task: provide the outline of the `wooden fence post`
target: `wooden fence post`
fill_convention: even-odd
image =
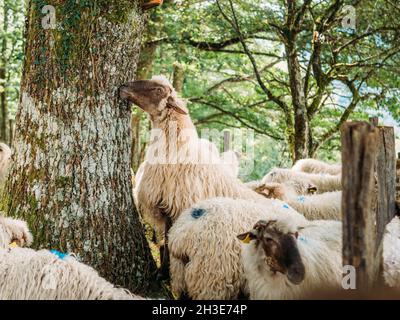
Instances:
[[[364,122],[349,122],[344,124],[341,130],[342,136],[342,185],[343,189],[342,202],[343,230],[343,265],[351,265],[355,267],[356,271],[356,283],[357,289],[371,288],[379,281],[377,276],[381,265],[380,259],[377,259],[375,247],[376,229],[374,225],[375,219],[372,208],[374,189],[374,169],[376,164],[379,136],[379,131],[375,126]]]
[[[343,170],[342,177],[343,191],[342,204],[343,226],[343,265],[353,265],[356,269],[357,289],[369,289],[382,285],[383,247],[383,237],[386,226],[396,214],[396,203],[395,199],[396,189],[395,170],[396,172],[395,140],[394,127],[377,127],[378,118],[370,118],[371,125],[365,122],[356,122],[346,123],[342,128],[342,152]]]

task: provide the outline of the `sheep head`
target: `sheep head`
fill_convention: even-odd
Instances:
[[[121,98],[135,104],[153,117],[160,117],[165,113],[171,111],[183,115],[187,115],[188,111],[183,100],[179,99],[174,89],[168,80],[162,76],[156,76],[149,80],[139,80],[127,83],[119,88],[119,94]]]
[[[284,200],[289,200],[299,195],[308,195],[313,194],[317,191],[317,187],[310,182],[304,181],[288,181],[284,183],[267,182],[257,186],[253,188],[253,190],[267,198],[277,199]]]
[[[246,243],[252,242],[250,243],[260,250],[258,252],[264,255],[263,261],[266,261],[266,266],[271,272],[276,273],[278,272],[287,276],[288,280],[292,283],[296,285],[300,284],[304,280],[305,274],[305,269],[297,244],[298,231],[292,232],[288,230],[283,231],[284,227],[282,228],[276,220],[268,221],[260,220],[254,225],[253,229],[248,232],[238,235],[238,239]]]

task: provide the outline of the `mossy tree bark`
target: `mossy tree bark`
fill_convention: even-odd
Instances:
[[[34,247],[52,249],[76,253],[82,260],[95,268],[108,280],[138,293],[144,293],[150,288],[156,268],[146,241],[132,197],[130,163],[131,153],[130,109],[118,99],[117,89],[120,85],[134,79],[144,24],[144,20],[137,1],[88,0],[68,1],[46,0],[30,0],[26,36],[26,53],[21,90],[21,96],[15,131],[13,165],[3,198],[3,205],[8,214],[27,220],[35,236]],[[56,10],[56,29],[42,29],[43,5],[52,5]]]

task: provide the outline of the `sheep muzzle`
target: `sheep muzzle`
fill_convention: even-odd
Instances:
[[[276,221],[273,220],[268,222],[260,221],[254,226],[254,230],[257,234],[257,244],[262,246],[265,256],[265,260],[269,268],[273,272],[278,272],[284,274],[292,284],[298,285],[304,280],[305,274],[305,269],[297,244],[297,232],[293,233],[284,233],[276,227]]]

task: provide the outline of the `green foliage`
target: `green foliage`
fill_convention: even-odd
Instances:
[[[18,101],[22,64],[24,55],[23,50],[24,42],[23,38],[24,20],[24,11],[25,7],[23,1],[3,0],[2,6],[0,8],[0,45],[6,44],[5,50],[2,54],[3,67],[5,68],[5,81],[0,83],[0,92],[5,91],[6,93],[7,104],[9,109],[9,118],[14,119]],[[7,13],[7,17],[5,17],[5,10]]]
[[[164,5],[152,14],[148,27],[148,42],[157,42],[157,49],[153,63],[153,74],[167,74],[172,78],[174,61],[185,65],[185,82],[182,95],[188,99],[191,114],[200,131],[203,127],[220,129],[240,127],[254,130],[256,150],[255,169],[247,178],[260,178],[270,167],[290,165],[290,154],[287,139],[294,131],[292,127],[288,127],[285,113],[273,102],[268,99],[253,75],[253,67],[238,40],[222,47],[224,41],[237,38],[237,33],[221,16],[215,1],[166,1]],[[379,114],[384,119],[393,118],[400,123],[399,90],[399,55],[398,12],[385,1],[365,1],[356,7],[356,31],[341,27],[342,11],[336,12],[336,22],[324,33],[325,41],[321,44],[320,65],[328,83],[322,90],[321,105],[310,120],[313,142],[320,145],[315,156],[328,161],[338,161],[340,157],[339,133],[337,128],[331,137],[325,138],[326,133],[335,127],[355,96],[346,83],[345,79],[353,82],[362,98],[358,100],[348,119],[367,120],[369,116]],[[270,1],[238,0],[233,3],[241,31],[260,71],[262,80],[273,94],[287,103],[292,121],[294,116],[291,104],[292,99],[283,40],[275,30],[273,25],[283,26],[288,12],[283,1]],[[312,1],[310,10],[306,11],[297,40],[298,55],[304,78],[314,46],[312,42],[314,28],[323,20],[334,1]],[[310,105],[318,92],[319,85],[311,68],[307,100]],[[228,0],[220,0],[223,9],[232,20]],[[346,46],[334,57],[332,50],[353,40],[354,44]],[[366,36],[360,36],[369,31],[381,30]],[[298,0],[296,10],[303,4]]]
[[[291,157],[288,141],[294,134],[294,127],[288,125],[288,119],[293,122],[294,116],[285,52],[285,43],[274,26],[281,26],[286,22],[287,10],[284,1],[234,0],[233,4],[241,31],[260,71],[261,78],[273,95],[278,97],[288,105],[288,113],[283,112],[273,101],[267,97],[254,76],[253,67],[237,38],[237,32],[224,20],[214,0],[199,1],[195,0],[165,0],[164,5],[150,12],[145,42],[156,46],[155,55],[146,63],[151,63],[151,74],[165,74],[172,78],[174,62],[178,62],[185,67],[185,80],[182,95],[189,100],[190,113],[200,132],[205,128],[222,130],[228,128],[243,128],[254,131],[255,137],[254,171],[245,173],[244,179],[257,179],[272,167],[290,165]],[[399,7],[395,2],[366,0],[356,6],[356,31],[341,27],[342,11],[335,13],[335,23],[323,34],[325,41],[321,44],[320,63],[322,72],[327,75],[323,80],[328,83],[322,90],[321,105],[310,119],[313,144],[321,144],[315,156],[330,161],[337,161],[340,156],[339,134],[336,130],[331,137],[325,139],[325,134],[335,127],[355,96],[343,79],[350,79],[359,90],[360,99],[348,119],[364,120],[373,114],[400,123],[399,28],[398,21]],[[60,28],[54,30],[60,65],[67,71],[69,61],[89,48],[77,46],[85,35],[79,33],[80,25],[92,23],[97,14],[107,12],[107,20],[122,22],[127,18],[126,6],[134,5],[131,0],[116,1],[100,0],[56,1],[57,14],[63,17]],[[1,35],[7,39],[7,65],[8,79],[6,83],[0,83],[0,90],[6,90],[12,118],[17,108],[23,49],[24,4],[20,1],[3,0],[9,8],[9,29]],[[303,78],[306,73],[313,50],[313,30],[317,28],[335,0],[323,1],[311,1],[310,9],[306,10],[296,42]],[[315,73],[311,68],[307,101],[310,105],[318,92],[318,86]],[[145,115],[141,113],[141,139],[143,145],[148,128]],[[223,9],[232,20],[228,0],[220,0]],[[47,46],[34,63],[45,63]],[[346,46],[335,56],[334,49],[354,40],[353,44]],[[39,8],[47,2],[42,0],[33,0]],[[304,1],[296,1],[296,9],[300,8]],[[38,10],[38,24],[42,16]]]

